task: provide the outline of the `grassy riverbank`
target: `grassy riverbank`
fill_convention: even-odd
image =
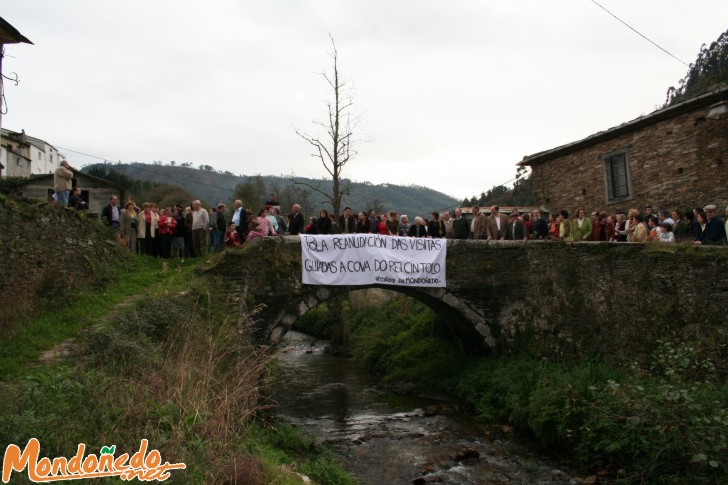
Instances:
[[[102,446],[116,445],[117,453],[138,451],[141,438],[149,439],[150,447],[159,449],[164,461],[186,463],[186,470],[173,472],[174,483],[300,483],[299,473],[308,475],[318,483],[353,483],[352,479],[321,449],[289,427],[266,416],[265,381],[269,371],[270,354],[264,349],[245,344],[239,332],[248,322],[239,320],[239,316],[226,314],[211,283],[196,278],[192,262],[164,267],[159,260],[130,256],[116,272],[91,286],[43,303],[32,314],[20,316],[1,332],[0,343],[0,443],[25,445],[32,436],[41,440],[41,456],[74,456],[78,442],[87,444],[87,453],[98,453]],[[46,354],[41,361],[39,357],[60,342],[72,338],[63,345],[69,356]],[[23,475],[14,473],[12,481],[22,483]]]
[[[384,381],[397,388],[426,394],[443,393],[458,398],[485,421],[510,424],[533,435],[545,449],[574,457],[590,472],[601,471],[629,483],[719,483],[728,480],[728,386],[718,381],[711,362],[702,360],[698,352],[685,342],[655,342],[651,365],[645,369],[618,370],[597,362],[565,363],[549,362],[518,355],[475,357],[463,355],[443,322],[426,307],[412,299],[400,298],[377,308],[368,308],[349,312],[348,317],[354,339],[355,356],[371,373],[383,376]],[[320,307],[295,325],[299,331],[321,333],[326,311]]]

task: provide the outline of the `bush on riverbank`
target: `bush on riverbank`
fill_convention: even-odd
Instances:
[[[450,333],[445,322],[437,318],[430,309],[413,299],[403,298],[378,308],[362,309],[352,312],[348,318],[355,341],[354,346],[355,357],[363,363],[371,374],[383,376],[385,382],[399,386],[410,387],[426,392],[445,392],[454,388],[458,378],[457,369],[462,369],[469,359],[459,350],[457,341]]]
[[[378,308],[361,309],[350,313],[349,318],[355,340],[355,354],[373,373],[383,375],[386,382],[410,382],[409,388],[421,393],[446,392],[463,400],[480,416],[489,421],[510,423],[533,434],[546,449],[573,452],[585,466],[604,467],[630,481],[667,482],[685,480],[696,482],[719,482],[728,476],[728,386],[716,380],[711,362],[703,361],[690,345],[656,341],[650,368],[621,371],[597,362],[568,363],[546,362],[524,356],[506,355],[481,358],[463,356],[435,315],[418,302],[403,297]]]

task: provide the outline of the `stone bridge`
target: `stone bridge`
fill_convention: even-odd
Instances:
[[[609,243],[574,243],[535,241],[499,241],[447,240],[447,287],[436,289],[374,285],[406,294],[423,302],[443,317],[468,352],[524,352],[550,359],[600,357],[621,362],[631,362],[648,351],[656,339],[678,339],[691,342],[728,362],[728,332],[726,328],[726,305],[728,301],[728,249],[677,245]],[[311,309],[333,297],[362,287],[328,287],[301,285],[301,241],[294,237],[268,238],[241,251],[226,251],[212,258],[202,272],[217,281],[229,303],[246,313],[261,303],[265,306],[255,317],[255,336],[260,342],[277,343],[299,318]]]

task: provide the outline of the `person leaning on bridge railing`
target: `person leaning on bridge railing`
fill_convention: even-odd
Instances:
[[[726,228],[717,211],[717,207],[711,204],[704,207],[704,211],[707,219],[705,228],[699,237],[695,244],[710,245],[726,245]]]
[[[571,225],[572,221],[569,217],[569,212],[563,209],[559,213],[560,220],[559,223],[559,238],[567,242],[572,240],[571,235]]]
[[[613,224],[608,220],[607,211],[603,211],[598,213],[596,222],[592,228],[592,241],[613,241],[615,233]]]
[[[643,222],[643,218],[638,209],[630,209],[628,216],[629,225],[627,231],[627,242],[647,242],[647,229]]]
[[[453,229],[453,239],[468,239],[470,232],[470,226],[467,220],[462,217],[462,211],[458,208],[455,212],[455,218],[452,223]]]
[[[429,238],[439,238],[444,237],[444,222],[437,211],[431,212],[431,219],[428,224],[427,232]]]
[[[576,218],[571,223],[571,240],[577,242],[591,240],[592,234],[592,227],[591,220],[586,215],[585,208],[581,207],[576,210]]]
[[[363,211],[358,213],[356,224],[356,233],[360,234],[363,233],[369,233],[370,231],[371,223],[366,215]]]

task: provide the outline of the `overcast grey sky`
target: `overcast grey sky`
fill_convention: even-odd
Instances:
[[[568,143],[653,111],[664,102],[666,89],[684,76],[688,68],[644,40],[589,0],[365,0],[294,1],[290,0],[0,0],[1,15],[36,45],[7,45],[3,72],[18,72],[20,85],[5,84],[9,111],[3,118],[3,127],[41,138],[56,146],[124,162],[176,161],[208,164],[238,174],[292,174],[321,178],[325,173],[292,127],[315,133],[311,119],[323,119],[329,93],[318,72],[331,68],[329,31],[337,43],[341,73],[355,85],[354,101],[365,134],[373,141],[360,146],[360,156],[348,165],[344,175],[356,181],[425,185],[462,199],[512,179],[523,156]],[[728,4],[725,0],[598,0],[602,5],[685,62],[693,62],[702,44],[711,43],[727,28]],[[97,161],[61,149],[74,166]]]

